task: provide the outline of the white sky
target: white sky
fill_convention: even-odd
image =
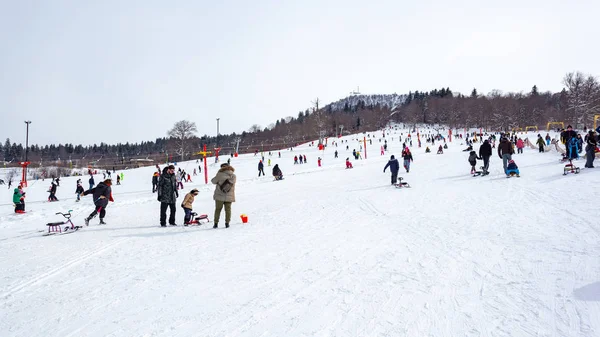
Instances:
[[[178,120],[188,119],[197,123],[200,134],[216,135],[216,117],[220,118],[221,133],[242,132],[255,123],[263,126],[307,108],[317,96],[326,104],[344,97],[359,85],[362,93],[401,93],[445,87],[468,94],[475,86],[481,94],[495,89],[528,92],[535,83],[541,91],[559,91],[564,73],[577,70],[600,76],[599,15],[600,1],[528,0],[478,1],[356,1],[352,0],[254,1],[63,1],[23,1],[0,1],[0,142],[10,137],[12,142],[25,143],[25,120],[31,120],[30,143],[96,143],[139,142],[165,136],[168,129]]]

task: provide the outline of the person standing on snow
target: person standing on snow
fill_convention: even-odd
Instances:
[[[483,173],[481,174],[485,175],[489,174],[489,162],[490,158],[492,155],[492,148],[489,142],[490,141],[486,139],[479,149],[479,156],[483,161]]]
[[[107,179],[100,183],[94,188],[84,192],[83,195],[92,194],[95,207],[94,211],[86,218],[85,217],[84,221],[87,227],[89,225],[89,221],[95,217],[99,213],[100,225],[107,224],[103,221],[106,214],[106,208],[109,201],[114,202],[111,189],[112,181],[111,179]]]
[[[258,177],[262,176],[261,175],[265,176],[264,167],[263,161],[261,159],[258,164]]]
[[[585,167],[588,168],[594,168],[593,163],[595,159],[595,151],[597,147],[597,138],[593,130],[590,130],[587,137],[586,142],[587,144],[585,149],[586,153],[586,162]]]
[[[153,174],[152,181],[152,192],[155,193],[157,189],[158,184],[159,176],[158,172],[154,172]]]
[[[214,224],[213,228],[218,228],[218,224],[223,206],[225,209],[225,227],[229,229],[229,225],[231,218],[231,206],[234,201],[235,203],[235,192],[236,176],[234,173],[235,169],[231,166],[227,164],[222,164],[216,176],[211,179],[211,182],[216,185],[213,197],[215,203]]]
[[[506,137],[503,137],[500,142],[498,146],[498,155],[503,161],[503,172],[505,172],[506,173],[508,161],[512,159],[512,155],[514,152],[512,144]]]
[[[22,187],[20,184],[18,187],[14,189],[13,200],[14,205],[15,203],[15,213],[25,213],[25,205],[24,200],[25,192],[23,192]]]
[[[84,189],[79,181],[77,184],[76,191],[77,197],[76,202],[79,202],[81,196],[84,191]]]
[[[540,134],[538,134],[538,138],[536,142],[536,143],[538,146],[539,153],[543,153],[544,152],[544,148],[545,144],[544,140]]]
[[[58,201],[58,200],[55,195],[57,190],[57,186],[55,182],[56,181],[52,181],[51,186],[49,192],[50,194],[48,198],[48,201],[52,202],[54,201]]]
[[[89,184],[90,188],[89,188],[90,190],[93,189],[94,185],[95,185],[95,181],[94,180],[93,175],[90,175]]]
[[[397,159],[396,159],[394,155],[391,155],[390,159],[384,168],[383,172],[385,173],[386,170],[389,166],[391,173],[391,184],[394,185],[397,181],[398,174],[399,170],[399,163]]]
[[[517,153],[522,155],[524,146],[524,141],[520,138],[518,138],[518,140],[516,141]]]
[[[404,168],[405,168],[407,173],[409,173],[410,168],[410,164],[413,159],[412,155],[409,148],[407,147],[403,150],[402,155],[402,156],[404,160]]]
[[[177,182],[175,176],[175,167],[172,165],[164,168],[162,173],[159,179],[157,191],[158,191],[157,201],[161,202],[160,211],[160,223],[161,227],[166,227],[166,211],[168,207],[170,209],[169,224],[176,227],[175,218],[176,209],[175,204],[177,197],[178,199]]]
[[[281,170],[278,165],[279,164],[275,164],[275,165],[272,170],[272,175],[274,176],[275,180],[283,180],[283,175]]]

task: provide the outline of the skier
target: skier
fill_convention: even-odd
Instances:
[[[14,189],[13,200],[13,202],[15,206],[15,213],[25,213],[25,202],[24,204],[25,193],[22,189],[21,185],[18,186],[18,187]]]
[[[235,192],[236,176],[234,173],[234,168],[227,164],[222,164],[216,176],[211,179],[211,182],[216,185],[213,197],[215,201],[214,225],[213,228],[217,229],[222,209],[225,208],[225,228],[229,228],[229,224],[231,219],[231,206],[234,201],[235,203]]]
[[[262,176],[261,175],[265,176],[264,169],[264,165],[261,159],[258,164],[258,177]]]
[[[410,164],[413,159],[412,155],[408,147],[406,147],[402,153],[402,156],[404,160],[404,168],[405,168],[407,173],[409,173],[410,168]]]
[[[390,159],[384,168],[383,172],[385,173],[386,170],[389,166],[391,173],[391,184],[394,185],[397,181],[398,174],[399,170],[399,163],[397,159],[396,159],[394,155],[391,155]],[[406,168],[406,163],[405,166]],[[408,173],[408,168],[407,171]]]
[[[595,159],[595,153],[597,146],[597,138],[593,130],[590,130],[588,134],[586,142],[587,144],[585,149],[586,153],[586,162],[585,167],[588,168],[594,168],[593,163]]]
[[[49,202],[58,201],[58,200],[55,195],[57,190],[57,186],[55,182],[56,181],[52,181],[49,191],[48,191],[50,194],[48,198],[48,200]]]
[[[194,188],[187,194],[186,194],[182,203],[181,206],[183,209],[185,214],[184,217],[184,226],[188,225],[191,219],[192,207],[194,200],[195,196],[197,196],[199,192],[198,190]]]
[[[155,193],[158,185],[159,176],[158,172],[154,172],[153,174],[152,181],[152,192]]]
[[[75,192],[77,195],[76,203],[80,201],[80,197],[84,191],[84,189],[81,184],[82,183],[77,183],[76,191]]]
[[[157,189],[158,193],[157,201],[161,202],[160,211],[160,223],[161,227],[166,227],[166,211],[168,207],[170,209],[169,224],[176,227],[175,220],[175,215],[176,211],[175,202],[177,197],[178,199],[177,183],[175,176],[175,169],[174,165],[170,165],[164,168],[159,180]]]
[[[283,180],[283,176],[282,172],[279,167],[278,164],[275,164],[274,168],[273,166],[272,175],[274,176],[275,180]]]
[[[483,171],[482,175],[486,175],[489,174],[489,160],[492,155],[492,148],[489,142],[490,141],[486,139],[479,149],[479,156],[483,161]]]
[[[503,137],[500,142],[497,152],[499,157],[503,160],[503,171],[506,172],[508,160],[512,160],[512,155],[514,152],[512,145],[512,143],[505,137]]]
[[[111,179],[107,179],[97,185],[98,186],[83,193],[84,196],[89,194],[93,194],[93,200],[95,207],[94,211],[86,218],[85,217],[84,221],[87,227],[89,225],[89,221],[95,217],[99,213],[100,225],[107,224],[103,221],[106,214],[106,208],[109,201],[114,202],[111,189],[112,181]]]

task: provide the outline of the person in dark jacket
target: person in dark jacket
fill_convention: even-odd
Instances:
[[[468,160],[471,166],[471,174],[475,174],[477,172],[476,167],[476,163],[477,159],[481,159],[482,158],[478,157],[475,151],[471,151],[469,155],[469,156]]]
[[[396,159],[394,155],[391,155],[390,159],[384,168],[383,172],[385,173],[386,170],[389,166],[391,173],[391,183],[392,185],[396,183],[397,181],[398,174],[399,170],[399,163],[397,159]]]
[[[93,175],[90,175],[89,184],[90,187],[89,188],[90,190],[93,189],[94,185],[95,185],[95,181],[94,180]]]
[[[283,175],[281,170],[278,165],[279,164],[275,164],[274,168],[273,166],[272,175],[274,176],[275,180],[283,180]]]
[[[486,139],[479,149],[479,156],[483,161],[483,171],[482,175],[486,175],[489,174],[489,160],[492,155],[492,148],[489,142],[490,141]]]
[[[152,179],[152,192],[155,193],[157,189],[159,179],[159,175],[158,172],[154,172]]]
[[[176,207],[176,198],[178,198],[177,183],[175,175],[175,167],[171,165],[164,168],[158,183],[158,196],[157,200],[161,202],[160,211],[160,223],[161,227],[166,227],[166,211],[168,207],[170,209],[169,224],[176,227],[175,219]]]
[[[111,189],[112,181],[111,179],[106,179],[105,181],[101,182],[94,188],[84,192],[83,195],[87,195],[92,194],[95,207],[94,211],[86,218],[84,220],[87,227],[89,225],[89,221],[95,217],[99,213],[100,225],[107,224],[103,221],[106,214],[106,208],[109,201],[113,202],[112,191]]]
[[[258,169],[259,173],[258,175],[260,178],[261,174],[264,176],[265,176],[264,167],[263,161],[261,159],[258,164]]]
[[[578,143],[575,141],[571,141],[572,138],[577,138],[577,133],[573,130],[571,125],[567,125],[567,130],[562,133],[561,134],[561,139],[565,145],[566,149],[567,157],[573,159],[577,158],[577,155],[575,150],[575,146],[571,145]]]
[[[538,145],[538,149],[539,153],[543,153],[545,152],[544,148],[545,144],[545,142],[541,135],[538,134],[538,137],[536,143]]]
[[[588,168],[594,168],[593,164],[595,157],[595,153],[597,146],[597,138],[593,130],[590,130],[587,137],[586,142],[586,149],[585,147],[586,155],[586,162],[585,167]]]
[[[53,181],[52,180],[51,186],[49,190],[50,196],[49,194],[48,201],[52,202],[54,201],[58,201],[58,200],[55,195],[57,190],[57,186],[55,182]]]
[[[84,190],[83,185],[82,187],[81,183],[77,183],[76,191],[77,197],[76,202],[79,202],[80,200],[80,196],[83,194]]]
[[[503,171],[506,173],[508,161],[512,160],[512,155],[514,152],[512,144],[505,136],[504,138],[502,138],[499,145],[498,146],[498,153],[499,157],[503,160]]]
[[[403,160],[403,165],[407,173],[409,173],[410,169],[410,164],[413,160],[413,158],[409,148],[407,147],[403,150],[402,154]]]

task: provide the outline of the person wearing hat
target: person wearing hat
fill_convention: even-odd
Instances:
[[[235,192],[236,176],[234,173],[234,168],[224,162],[215,177],[211,178],[211,182],[216,185],[213,197],[215,201],[214,228],[218,228],[218,223],[220,218],[221,210],[225,207],[225,227],[229,229],[229,225],[231,218],[231,206],[234,201],[235,203]]]
[[[597,138],[593,130],[590,130],[586,138],[586,142],[587,144],[585,149],[586,153],[586,162],[585,167],[588,168],[594,168],[593,164],[595,157],[595,153],[597,146]]]
[[[99,219],[101,225],[106,224],[104,220],[106,213],[106,208],[109,201],[114,202],[112,195],[111,184],[112,186],[112,181],[110,178],[99,183],[96,187],[86,191],[82,194],[85,195],[93,194],[93,201],[95,205],[95,209],[88,217],[84,219],[86,226],[89,226],[89,221],[95,217],[99,212]]]
[[[182,203],[181,206],[183,209],[185,214],[184,217],[184,225],[188,225],[191,219],[192,207],[194,200],[195,196],[197,196],[199,192],[198,190],[194,188],[187,194],[186,194]]]
[[[15,203],[15,213],[25,213],[25,202],[24,204],[25,193],[22,189],[22,185],[19,184],[17,188],[14,189],[13,200],[14,205]]]
[[[176,207],[175,208],[176,198],[178,198],[177,183],[175,175],[175,169],[174,165],[170,165],[164,168],[162,173],[160,176],[157,189],[158,195],[157,200],[161,202],[160,211],[160,223],[161,227],[166,227],[166,211],[168,207],[170,209],[169,224],[176,227],[175,219]]]
[[[384,168],[383,172],[385,173],[386,170],[389,166],[391,173],[391,183],[392,185],[396,183],[397,181],[398,174],[399,170],[399,163],[397,159],[396,159],[394,155],[391,155],[390,159]]]

